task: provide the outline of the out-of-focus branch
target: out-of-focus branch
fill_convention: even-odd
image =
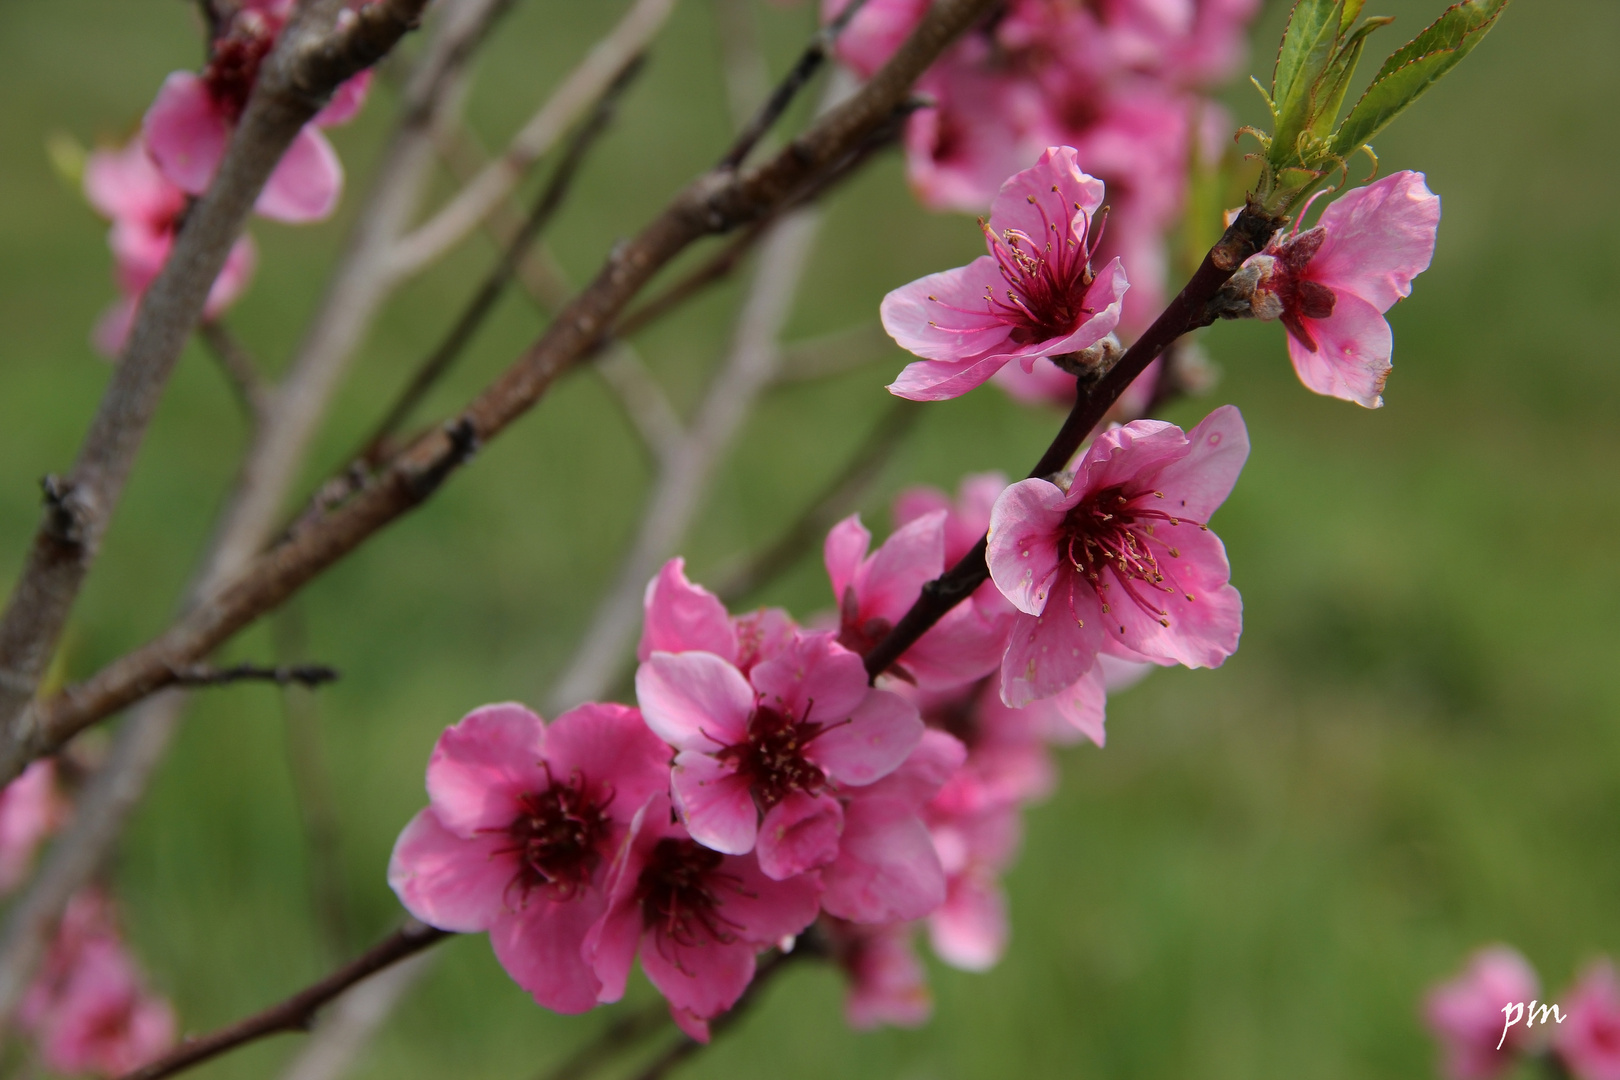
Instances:
[[[719,38],[728,109],[735,129],[740,132],[744,130],[770,89],[769,73],[759,38],[759,28],[752,0],[714,0],[715,18]]]
[[[289,144],[340,83],[376,61],[415,24],[428,0],[384,0],[367,6],[340,29],[334,29],[340,5],[336,0],[316,0],[304,6],[267,58],[212,184],[187,215],[165,264],[141,301],[129,339],[70,473],[47,487],[46,512],[0,625],[0,760],[15,763],[22,747],[33,739],[28,707],[121,496],[141,442],[181,350],[202,313],[206,297],[263,186]]]
[[[362,980],[410,957],[452,935],[412,920],[372,949],[324,978],[272,1007],[204,1036],[187,1040],[164,1057],[125,1075],[121,1080],[157,1080],[177,1074],[227,1052],[272,1035],[310,1029],[320,1008]]]
[[[656,463],[671,461],[687,438],[685,426],[661,387],[636,352],[616,341],[595,364],[595,369],[614,394]]]
[[[806,554],[816,548],[831,527],[855,508],[920,417],[924,408],[918,403],[896,397],[842,469],[777,541],[721,577],[716,593],[728,607],[743,600],[796,564]]]
[[[669,1022],[668,1007],[660,1001],[618,1017],[598,1035],[557,1066],[542,1074],[537,1080],[579,1080],[594,1073],[609,1061],[634,1048],[641,1040],[665,1027]]]
[[[250,421],[256,424],[262,423],[273,404],[273,391],[244,345],[218,320],[205,320],[199,325],[198,335],[205,345],[230,383],[232,390]]]
[[[390,286],[378,262],[413,210],[433,157],[431,132],[459,108],[467,63],[492,25],[513,0],[463,0],[447,7],[408,83],[396,129],[311,330],[254,436],[234,491],[184,606],[192,614],[264,545],[324,409],[351,354]],[[0,1020],[11,1015],[38,962],[48,933],[68,901],[104,861],[144,791],[179,722],[188,695],[174,690],[145,699],[119,730],[105,764],[87,783],[72,823],[58,838],[26,892],[13,903],[0,936]],[[199,662],[211,650],[204,649],[180,660],[180,668]],[[15,750],[3,760],[15,772]]]
[[[702,1043],[684,1035],[635,1076],[637,1080],[660,1080],[681,1063],[714,1043],[713,1039],[723,1034],[739,1022],[759,999],[768,985],[795,963],[823,955],[806,939],[801,939],[800,945],[791,952],[778,952],[760,966],[748,988],[731,1009],[710,1022],[710,1042]]]
[[[825,114],[779,154],[742,171],[713,170],[694,181],[635,238],[616,247],[593,282],[576,297],[529,350],[453,420],[425,434],[398,456],[357,496],[294,531],[282,542],[256,559],[223,590],[157,638],[38,706],[28,745],[0,764],[0,778],[16,775],[27,760],[46,753],[92,723],[168,684],[171,667],[196,661],[269,610],[394,521],[421,504],[487,440],[497,436],[535,404],[559,377],[591,354],[628,303],[662,267],[698,238],[765,218],[828,175],[839,175],[879,134],[893,131],[894,118],[907,108],[910,85],[953,39],[992,7],[996,0],[938,0],[885,66],[844,103]]]
[[[461,240],[506,198],[528,170],[562,135],[578,115],[599,98],[632,58],[643,52],[666,20],[676,0],[638,0],[610,33],[601,39],[508,145],[503,154],[484,169],[431,218],[399,241],[391,255],[394,273],[407,273],[431,263]]]
[[[835,377],[859,369],[895,354],[898,347],[877,322],[871,322],[785,346],[778,383],[783,385],[815,381]]]
[[[175,670],[174,684],[186,687],[216,687],[245,682],[271,682],[280,687],[297,686],[314,688],[339,678],[339,673],[331,666],[312,664],[300,664],[267,666],[243,663],[221,668],[204,665],[191,665]]]
[[[521,266],[536,239],[560,209],[589,150],[608,128],[618,102],[642,67],[642,56],[632,56],[609,84],[567,146],[535,204],[506,245],[501,256],[438,347],[426,357],[357,456],[370,466],[382,461],[387,443],[431,390],[466,349]]]
[[[282,1074],[282,1080],[338,1080],[350,1069],[365,1046],[377,1032],[401,999],[429,969],[435,953],[423,953],[409,958],[367,979],[342,995],[315,1029],[307,1043]]]

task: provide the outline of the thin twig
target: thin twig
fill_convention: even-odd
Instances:
[[[731,1009],[710,1022],[710,1042],[703,1043],[684,1036],[636,1075],[636,1080],[660,1080],[679,1064],[712,1044],[713,1040],[733,1028],[759,999],[767,985],[795,962],[818,957],[822,954],[810,946],[809,941],[801,939],[800,947],[791,952],[778,952],[759,967],[751,983]]]
[[[734,130],[740,133],[745,129],[770,90],[769,73],[760,41],[760,32],[753,0],[714,0],[714,19],[718,33],[728,109]]]
[[[267,58],[212,184],[186,216],[169,257],[141,302],[128,340],[70,473],[58,482],[0,625],[0,758],[7,758],[32,738],[27,710],[120,499],[141,442],[182,348],[202,314],[206,297],[263,186],[287,147],[339,84],[383,56],[417,21],[428,0],[378,0],[335,29],[339,4],[322,0],[303,6]]]
[[[437,348],[427,356],[356,457],[373,466],[382,460],[384,449],[393,435],[465,350],[520,267],[532,244],[560,209],[589,150],[607,130],[620,99],[643,67],[643,54],[634,54],[614,77],[565,148],[550,179],[497,262]]]
[[[17,775],[28,760],[49,752],[86,727],[167,684],[172,666],[195,662],[426,499],[486,441],[497,436],[538,402],[555,380],[591,354],[628,303],[661,268],[698,238],[766,217],[830,173],[838,174],[880,134],[891,138],[895,115],[907,109],[910,86],[954,38],[990,9],[996,0],[937,0],[885,66],[843,104],[822,117],[779,154],[742,172],[711,172],[697,179],[634,239],[616,247],[599,273],[526,353],[453,420],[429,432],[397,456],[362,493],[303,526],[253,562],[228,587],[152,641],[34,708],[29,740],[0,757],[0,781]]]
[[[685,426],[662,388],[636,352],[616,340],[595,363],[594,368],[614,394],[656,463],[671,460],[687,437]]]
[[[1237,216],[1183,289],[1108,371],[1093,381],[1079,379],[1075,404],[1030,476],[1047,477],[1063,469],[1086,438],[1122,394],[1149,364],[1185,333],[1214,321],[1205,310],[1222,286],[1248,257],[1259,251],[1282,223],[1251,204]],[[864,659],[868,673],[874,680],[953,607],[975,591],[990,575],[985,559],[988,538],[982,538],[974,548],[941,577],[926,584],[916,602]]]
[[[280,1080],[337,1080],[346,1073],[369,1040],[374,1036],[403,997],[428,970],[436,954],[429,952],[411,957],[373,976],[341,995],[315,1029],[309,1040],[283,1072]]]
[[[854,509],[925,410],[919,403],[895,398],[842,469],[777,541],[722,577],[716,593],[728,607],[742,601],[797,563],[804,555],[815,549],[830,528]]]
[[[777,383],[783,385],[815,381],[840,376],[893,356],[898,348],[878,322],[874,321],[784,346],[782,364]]]
[[[248,351],[223,323],[217,320],[206,319],[198,326],[198,335],[226,377],[236,398],[250,421],[256,424],[262,422],[272,406],[273,391]]]
[[[320,1008],[369,976],[422,951],[453,935],[410,919],[406,925],[361,956],[338,969],[330,975],[273,1006],[209,1034],[184,1041],[179,1047],[153,1062],[125,1075],[119,1080],[157,1080],[183,1072],[203,1062],[267,1036],[310,1029]]]
[[[766,222],[761,222],[744,229],[712,256],[659,293],[627,312],[614,327],[614,337],[625,338],[632,336],[697,295],[711,285],[728,277],[754,247],[765,230]]]
[[[396,272],[407,273],[431,263],[469,234],[515,188],[530,166],[556,142],[584,109],[598,99],[631,58],[643,52],[669,16],[676,0],[638,0],[611,32],[602,38],[510,142],[504,152],[427,221],[401,239],[392,256]]]
[[[311,688],[339,679],[339,673],[333,668],[325,665],[305,664],[266,666],[242,663],[219,669],[205,665],[190,665],[175,669],[173,681],[175,685],[194,688],[224,686],[246,681],[270,682],[282,687],[295,685]]]

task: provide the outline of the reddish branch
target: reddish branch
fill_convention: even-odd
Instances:
[[[1125,390],[1158,357],[1184,333],[1214,321],[1208,309],[1220,289],[1245,260],[1260,250],[1282,222],[1267,215],[1252,203],[1231,224],[1186,285],[1145,332],[1105,373],[1078,379],[1076,402],[1053,441],[1029,475],[1043,478],[1063,470],[1083,442]],[[888,634],[865,658],[867,671],[874,680],[959,602],[974,592],[990,576],[986,561],[987,536],[941,577],[928,583],[915,603]]]
[[[413,920],[379,944],[326,977],[272,1007],[199,1038],[189,1039],[165,1056],[124,1076],[119,1080],[158,1080],[178,1073],[238,1047],[270,1035],[308,1030],[320,1009],[349,988],[378,971],[419,952],[451,935]]]
[[[564,310],[535,345],[453,420],[424,435],[394,458],[349,501],[296,529],[282,542],[253,561],[237,579],[158,638],[31,711],[32,721],[0,751],[0,782],[18,774],[27,761],[53,750],[82,729],[172,682],[174,669],[197,661],[398,518],[421,504],[485,443],[534,406],[556,380],[593,351],[601,337],[645,284],[693,241],[767,217],[827,173],[838,171],[905,106],[911,85],[948,43],[991,8],[996,0],[938,0],[897,54],[851,99],[826,114],[778,154],[746,170],[716,169],[699,178],[635,238],[615,249],[593,282]]]
[[[125,349],[71,471],[64,478],[47,478],[45,515],[0,624],[0,765],[6,779],[18,772],[25,747],[39,743],[27,709],[91,565],[133,465],[138,448],[182,348],[200,318],[207,295],[266,180],[297,133],[342,82],[383,56],[419,19],[428,0],[381,0],[364,8],[342,29],[322,36],[322,28],[332,26],[340,5],[333,0],[316,0],[285,33],[266,63],[212,185],[187,215],[168,260],[143,299]]]

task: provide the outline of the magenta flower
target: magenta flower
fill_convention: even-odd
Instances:
[[[1301,381],[1312,391],[1376,408],[1382,404],[1381,393],[1391,367],[1393,337],[1383,313],[1411,292],[1412,281],[1432,261],[1440,215],[1440,199],[1427,188],[1422,174],[1405,170],[1350,192],[1328,205],[1315,229],[1279,235],[1245,265],[1260,275],[1253,304],[1259,318],[1280,318],[1287,329],[1289,355]]]
[[[824,544],[824,561],[839,608],[839,643],[862,656],[877,645],[916,601],[925,582],[941,575],[950,564],[946,557],[946,533],[952,522],[949,510],[940,509],[902,523],[877,551],[869,554],[871,535],[855,514],[834,526]],[[1011,612],[1000,599],[977,598],[954,607],[905,652],[891,670],[901,678],[932,689],[970,682],[994,669],[1005,646]]]
[[[667,787],[669,751],[646,727],[635,708],[591,703],[562,714],[549,726],[520,704],[497,704],[477,709],[440,735],[427,768],[430,803],[401,832],[390,863],[388,880],[407,910],[426,923],[454,932],[488,931],[495,955],[510,976],[542,1005],[564,1014],[582,1012],[595,1006],[600,986],[581,950],[587,931],[607,908],[606,872],[638,808]]]
[[[888,294],[880,307],[885,329],[902,347],[925,359],[910,364],[889,390],[913,400],[941,400],[962,395],[1015,359],[1028,370],[1036,359],[1082,351],[1115,330],[1127,282],[1117,258],[1095,275],[1089,262],[1096,242],[1091,222],[1103,199],[1103,183],[1080,171],[1073,148],[1054,147],[1047,150],[1034,167],[1008,178],[993,204],[989,223],[982,226],[990,253],[961,268],[925,277]]]
[[[1575,1080],[1620,1080],[1620,981],[1612,964],[1601,960],[1589,967],[1564,1002],[1568,1012],[1564,1023],[1557,1027],[1553,1036],[1553,1049]]]
[[[954,501],[944,492],[934,487],[918,486],[903,490],[895,497],[891,514],[898,527],[939,511],[945,512],[943,540],[945,566],[952,566],[970,551],[987,532],[995,500],[1008,485],[1005,475],[998,471],[965,475],[959,483],[957,497]]]
[[[22,882],[30,869],[39,844],[66,820],[71,808],[57,791],[54,762],[50,759],[41,759],[30,764],[21,775],[0,790],[0,894],[9,892]]]
[[[707,1042],[707,1021],[732,1007],[753,977],[756,953],[801,933],[816,917],[820,883],[814,872],[779,881],[764,874],[753,856],[728,856],[694,841],[674,817],[667,795],[657,795],[636,813],[628,839],[614,863],[608,885],[609,907],[587,938],[586,952],[601,983],[600,1001],[619,1001],[638,950],[646,976],[668,1001],[675,1021],[692,1037]]]
[[[838,58],[863,78],[868,78],[887,61],[910,34],[928,9],[930,0],[868,0],[862,9],[857,13],[837,39],[835,47]],[[844,11],[851,0],[822,0],[822,22],[829,23]]]
[[[292,8],[281,0],[259,0],[245,4],[231,18],[220,38],[213,42],[210,60],[201,74],[183,71],[169,74],[144,119],[143,130],[155,162],[168,179],[189,195],[205,193],[220,165],[233,130],[253,89],[261,63],[274,46]],[[319,129],[347,122],[357,112],[371,78],[368,70],[339,87],[330,103],[299,131],[269,178],[254,207],[260,215],[292,224],[322,220],[333,212],[340,195],[343,175],[339,158]]]
[[[1466,969],[1455,978],[1432,989],[1424,1000],[1423,1015],[1442,1052],[1442,1072],[1452,1080],[1489,1080],[1513,1066],[1532,1033],[1519,1022],[1508,1028],[1504,1006],[1527,1004],[1539,995],[1539,982],[1533,969],[1519,952],[1502,944],[1481,949],[1472,956]]]
[[[677,653],[691,651],[710,652],[730,662],[746,675],[757,664],[778,655],[793,643],[798,628],[786,612],[778,608],[762,608],[743,616],[731,617],[717,596],[687,580],[682,557],[670,559],[648,584],[644,594],[644,625],[637,652],[638,661],[645,661],[655,652]]]
[[[1123,658],[1197,667],[1216,667],[1236,649],[1241,629],[1241,599],[1231,584],[1224,547],[1206,523],[1231,491],[1248,453],[1248,436],[1237,408],[1223,405],[1187,434],[1165,422],[1142,420],[1099,434],[1082,457],[1067,490],[1040,478],[1014,484],[996,501],[986,559],[994,582],[1019,611],[1002,667],[1004,700],[1014,707],[1064,691],[1089,673],[1103,647]]]
[[[787,879],[831,860],[839,850],[844,815],[834,789],[867,786],[894,771],[917,744],[923,729],[915,707],[891,692],[869,688],[861,657],[837,644],[829,633],[801,635],[785,652],[754,667],[748,677],[720,656],[708,652],[654,653],[638,669],[635,688],[649,727],[678,750],[671,779],[673,800],[694,840],[717,851],[737,856],[758,849],[760,869],[775,880]]]
[[[926,973],[914,947],[914,923],[900,922],[881,925],[864,925],[828,918],[822,924],[832,945],[833,956],[847,978],[845,1016],[852,1029],[867,1030],[886,1025],[917,1028],[927,1022],[932,1012],[932,997],[926,981]]]
[[[820,871],[826,888],[821,904],[830,915],[856,923],[879,924],[920,919],[935,910],[946,898],[945,873],[921,815],[924,806],[962,765],[966,751],[958,740],[940,730],[926,730],[916,749],[899,768],[879,782],[846,791],[843,812],[844,827],[836,859]]]
[[[83,182],[86,198],[99,213],[113,222],[108,241],[114,257],[115,279],[122,296],[99,319],[91,339],[98,350],[110,358],[121,353],[142,296],[163,267],[172,247],[187,196],[157,169],[139,135],[119,150],[95,150],[87,159]],[[204,318],[215,318],[234,302],[247,285],[256,263],[252,239],[245,234],[236,241],[205,302]]]
[[[930,804],[928,816],[930,834],[946,877],[946,896],[928,918],[930,943],[941,960],[965,971],[986,971],[995,965],[1004,953],[1010,934],[1006,897],[999,878],[1015,859],[1021,840],[1021,818],[1016,806],[1008,804],[981,808],[968,813]]]

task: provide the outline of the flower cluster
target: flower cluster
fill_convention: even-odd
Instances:
[[[223,160],[227,145],[255,83],[260,67],[292,14],[293,0],[244,0],[222,24],[210,46],[210,59],[202,72],[179,71],[169,74],[146,113],[140,131],[121,148],[94,150],[86,162],[83,192],[94,209],[113,223],[109,236],[120,298],[98,320],[91,340],[99,352],[114,358],[123,350],[140,301],[164,265],[191,199],[205,192]],[[269,178],[254,207],[259,215],[289,224],[323,220],[334,211],[342,189],[342,163],[320,130],[352,120],[363,104],[371,77],[369,69],[340,86],[329,103],[298,133]],[[235,243],[207,298],[203,317],[216,318],[244,292],[256,263],[252,239],[245,235]]]
[[[1431,990],[1424,1000],[1423,1016],[1441,1049],[1441,1072],[1452,1080],[1486,1080],[1506,1074],[1527,1057],[1549,1058],[1572,1080],[1614,1080],[1620,1076],[1620,979],[1613,964],[1604,958],[1589,965],[1574,985],[1554,1001],[1539,1002],[1540,982],[1533,968],[1519,952],[1503,944],[1479,949],[1459,975]]]
[[[487,931],[502,966],[544,1006],[571,1013],[619,999],[636,956],[684,1029],[696,1037],[748,987],[759,952],[788,945],[820,919],[819,937],[851,978],[850,1021],[916,1023],[927,1014],[927,993],[911,943],[921,922],[943,960],[976,971],[997,961],[1009,936],[999,879],[1017,851],[1021,807],[1051,791],[1050,745],[1085,739],[1103,745],[1105,692],[1156,664],[1216,665],[1236,647],[1241,609],[1208,517],[1231,489],[1248,449],[1241,417],[1228,406],[1187,434],[1164,422],[1140,421],[1098,437],[1063,484],[968,476],[956,501],[928,488],[905,492],[895,504],[895,532],[878,548],[857,516],[832,528],[823,552],[837,614],[802,626],[778,608],[734,616],[672,559],[648,585],[635,684],[638,707],[587,703],[548,723],[518,704],[477,709],[441,735],[426,771],[430,801],[399,837],[389,881],[412,914],[448,931]],[[992,579],[928,631],[873,686],[862,660],[935,579],[988,532]]]

